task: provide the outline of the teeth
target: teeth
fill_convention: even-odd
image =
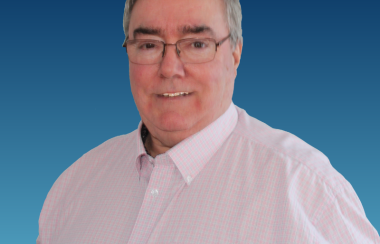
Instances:
[[[162,96],[167,97],[171,97],[182,96],[187,95],[190,93],[188,92],[179,92],[175,93],[166,93],[162,94]]]

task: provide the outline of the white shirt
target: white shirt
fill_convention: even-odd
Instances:
[[[146,154],[140,136],[141,122],[137,131],[109,140],[86,154],[66,170],[55,183],[48,195],[40,216],[40,231],[37,243],[43,244],[92,243],[229,243],[345,243],[380,243],[379,235],[366,217],[361,203],[352,187],[331,165],[326,156],[290,133],[274,129],[251,117],[243,110],[232,104],[221,117],[204,129],[154,159]]]

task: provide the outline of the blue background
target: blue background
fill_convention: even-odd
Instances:
[[[1,1],[0,6],[0,175],[0,223],[1,243],[34,243],[38,235],[38,219],[45,198],[50,188],[61,173],[86,152],[112,137],[130,132],[136,129],[140,119],[130,91],[127,54],[121,46],[124,39],[122,24],[124,0],[110,1],[83,0],[51,1],[22,1]],[[242,0],[244,46],[233,98],[235,104],[245,109],[251,115],[273,127],[291,132],[318,149],[328,156],[332,164],[353,186],[362,202],[368,218],[376,229],[380,230],[380,157],[380,115],[380,1],[321,0],[317,1],[262,1]]]

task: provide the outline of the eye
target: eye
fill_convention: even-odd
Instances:
[[[152,49],[156,47],[157,46],[153,43],[141,43],[143,44],[139,45],[139,49]]]
[[[205,48],[206,47],[206,43],[198,41],[192,43],[192,47],[197,48]]]

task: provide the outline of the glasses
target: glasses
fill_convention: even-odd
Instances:
[[[177,54],[183,63],[196,64],[208,62],[213,60],[215,56],[218,46],[222,45],[230,36],[230,34],[218,42],[213,39],[209,38],[199,39],[184,39],[178,40],[175,44],[171,44],[156,40],[142,39],[129,40],[122,46],[125,47],[128,54],[128,57],[131,63],[140,64],[155,64],[160,63],[165,55],[166,46],[175,45]]]

